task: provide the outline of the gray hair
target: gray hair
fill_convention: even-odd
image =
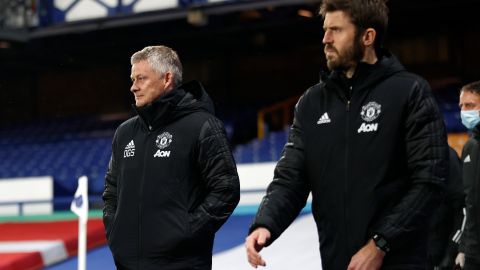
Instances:
[[[141,61],[147,61],[153,69],[162,75],[168,72],[171,72],[173,76],[173,87],[176,87],[182,83],[182,65],[178,56],[176,52],[172,49],[166,46],[161,45],[159,46],[149,46],[135,53],[131,57],[131,65],[132,65]]]

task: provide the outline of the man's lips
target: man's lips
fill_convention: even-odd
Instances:
[[[324,53],[327,54],[337,53],[336,49],[331,47],[327,47],[324,49]]]

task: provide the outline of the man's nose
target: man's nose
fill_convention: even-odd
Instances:
[[[132,92],[138,91],[138,88],[135,82],[132,82],[132,84],[130,90]]]
[[[322,44],[327,44],[332,43],[332,37],[330,31],[326,30],[328,31],[325,31],[322,42],[324,43]]]

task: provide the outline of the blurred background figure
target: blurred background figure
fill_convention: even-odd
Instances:
[[[461,238],[459,252],[456,262],[461,265],[463,265],[463,269],[468,270],[476,270],[480,269],[480,155],[480,97],[480,81],[475,81],[462,87],[460,91],[460,100],[459,104],[461,111],[461,115],[462,123],[468,128],[471,133],[470,139],[466,142],[462,152],[463,170],[464,188],[466,196],[465,202],[466,208],[466,223],[464,231]]]
[[[428,270],[452,270],[455,264],[455,258],[458,252],[458,244],[452,240],[456,232],[461,229],[462,222],[464,217],[463,212],[464,201],[465,197],[463,192],[462,173],[462,165],[456,151],[451,147],[449,147],[449,170],[445,192],[445,197],[436,209],[432,218],[429,233],[428,266]]]

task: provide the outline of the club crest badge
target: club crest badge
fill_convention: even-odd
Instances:
[[[373,101],[374,102],[370,102],[362,107],[361,116],[363,120],[367,122],[371,122],[378,118],[381,112],[381,105]]]
[[[162,134],[158,135],[156,141],[156,145],[159,149],[163,149],[167,147],[171,144],[172,140],[172,136],[171,134],[167,132],[163,132]]]

